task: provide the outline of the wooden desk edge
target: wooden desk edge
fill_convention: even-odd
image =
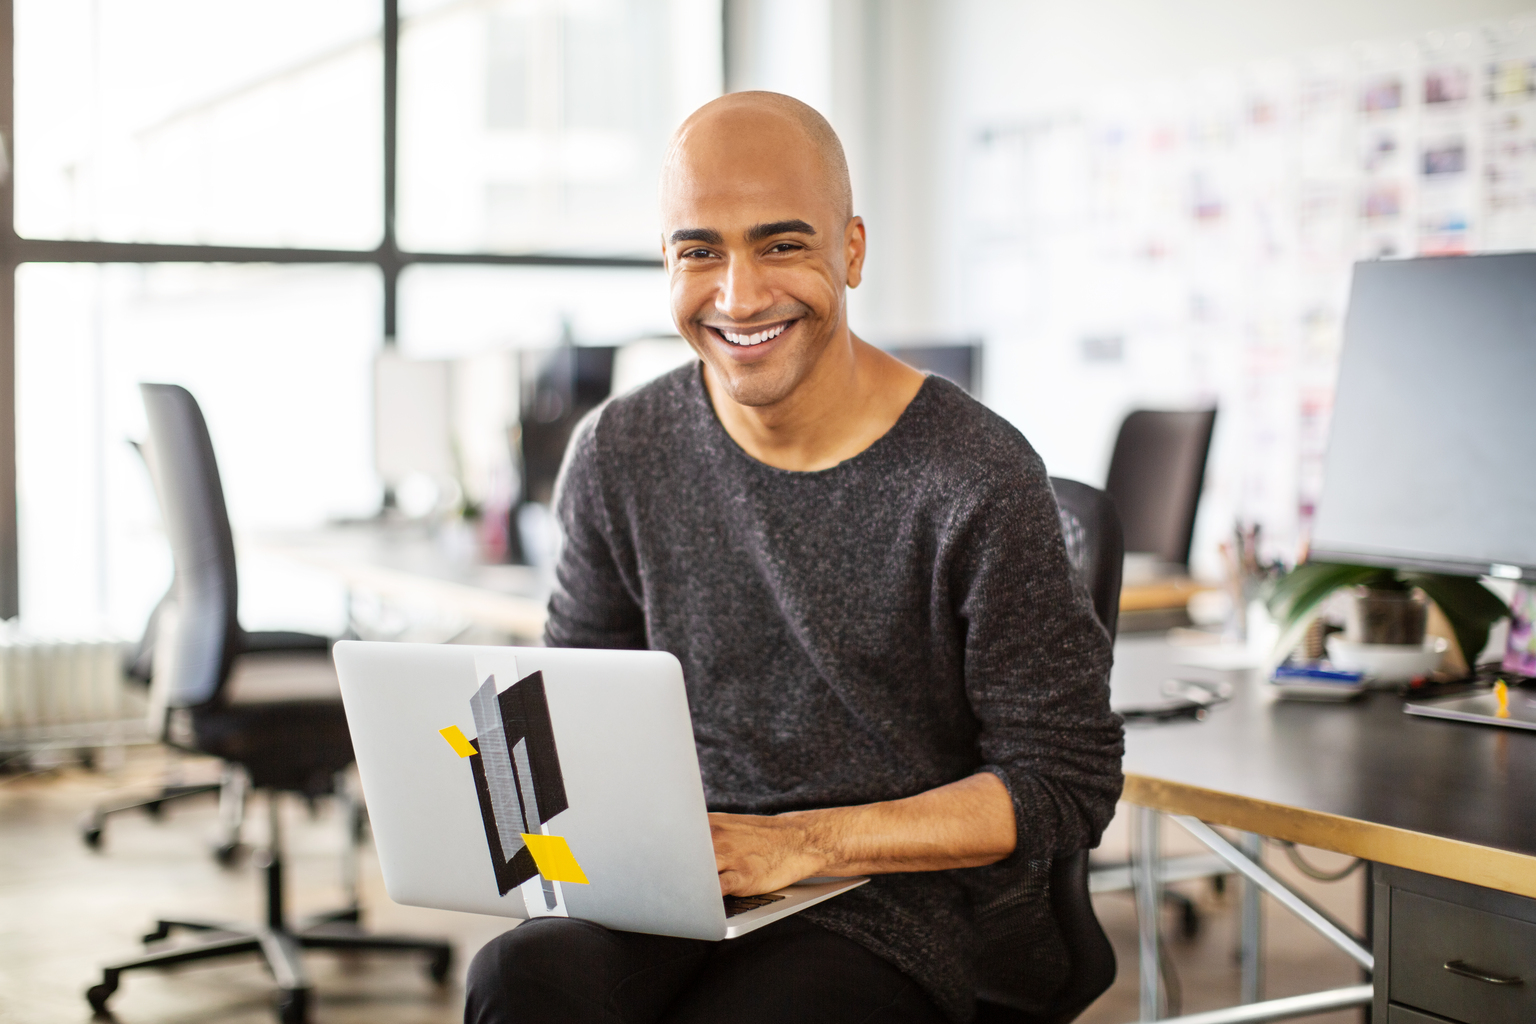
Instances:
[[[1221,825],[1457,880],[1484,887],[1536,898],[1536,856],[1445,838],[1150,777],[1127,772],[1123,800],[1167,813],[1193,816],[1210,824]]]

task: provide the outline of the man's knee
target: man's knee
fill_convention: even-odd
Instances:
[[[661,1011],[702,962],[711,943],[614,931],[589,922],[562,918],[539,918],[523,923],[486,944],[471,961],[466,986],[465,1024],[520,1024],[524,1022],[604,1022],[651,1019]]]
[[[606,929],[585,922],[559,918],[542,918],[525,922],[487,943],[470,962],[466,983],[466,1024],[513,1024],[524,1021],[579,1020],[602,1020],[600,1004],[592,1007],[591,1017],[575,1016],[578,1007],[592,998],[592,967],[603,960]]]

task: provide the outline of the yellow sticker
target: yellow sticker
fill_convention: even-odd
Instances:
[[[450,726],[438,731],[461,758],[469,757],[478,752],[457,726]]]
[[[522,834],[522,838],[529,850],[541,875],[547,880],[589,885],[588,880],[573,855],[565,839],[559,836]]]

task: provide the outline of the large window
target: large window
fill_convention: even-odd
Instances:
[[[380,7],[377,0],[266,0],[259,4],[181,0],[22,0],[16,3],[16,231],[24,237],[368,249],[378,245],[382,234]]]
[[[132,636],[170,579],[169,561],[144,469],[128,442],[144,436],[138,381],[184,383],[201,401],[213,435],[242,557],[241,614],[247,625],[335,628],[342,610],[335,590],[256,556],[250,537],[374,511],[382,495],[371,452],[371,364],[384,346],[418,358],[462,358],[562,341],[608,345],[671,331],[657,256],[656,173],[666,139],[681,116],[721,91],[721,0],[220,0],[0,0],[14,43],[0,46],[15,104],[0,102],[0,124],[15,174],[0,186],[0,213],[14,212],[0,233],[0,369],[14,369],[0,428],[0,617],[18,613],[41,629],[108,629]]]
[[[512,0],[485,3],[415,0],[400,28],[400,241],[407,249],[655,255],[660,250],[656,212],[657,172],[670,131],[686,114],[721,91],[719,4],[646,0]]]

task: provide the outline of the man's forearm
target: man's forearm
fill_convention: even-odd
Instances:
[[[979,866],[996,862],[1014,851],[1017,833],[1012,803],[1004,784],[987,771],[904,799],[856,806],[785,813],[773,816],[714,814],[710,815],[723,893],[748,894],[769,891],[805,877],[939,870]]]

